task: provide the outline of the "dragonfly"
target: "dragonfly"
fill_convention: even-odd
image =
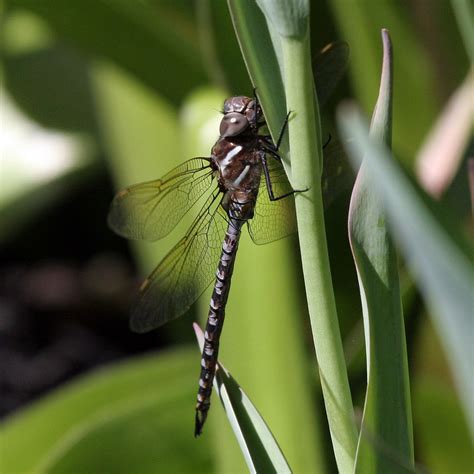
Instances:
[[[264,244],[280,239],[296,232],[296,222],[293,190],[286,176],[278,150],[288,121],[287,115],[276,143],[265,132],[266,122],[255,92],[254,97],[234,96],[225,101],[219,129],[219,137],[212,149],[209,157],[196,157],[184,162],[159,179],[131,186],[117,193],[112,202],[108,217],[108,223],[112,230],[125,238],[155,241],[168,235],[188,211],[198,202],[204,202],[185,235],[163,259],[143,283],[131,312],[130,327],[137,332],[148,332],[184,314],[214,280],[214,284],[205,331],[195,417],[195,437],[201,434],[210,406],[212,388],[218,357],[220,336],[223,326],[227,301],[242,228],[246,225],[253,241],[257,244]],[[319,102],[324,103],[345,69],[348,53],[347,44],[337,42],[326,46],[315,60],[317,64],[315,78]]]

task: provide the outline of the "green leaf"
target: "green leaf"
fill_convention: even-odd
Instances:
[[[17,103],[28,115],[41,124],[47,127],[71,131],[83,131],[97,133],[97,127],[94,106],[89,77],[88,64],[83,58],[72,49],[61,45],[19,54],[4,54],[2,58],[2,67],[4,72],[5,86]]]
[[[352,196],[349,214],[349,237],[359,280],[366,339],[367,375],[368,379],[361,433],[359,439],[355,472],[366,473],[397,473],[413,469],[413,440],[407,358],[404,325],[399,282],[397,256],[386,227],[379,196],[374,192],[366,178],[368,165],[364,162],[360,168]],[[392,47],[387,30],[382,30],[384,55],[379,96],[372,120],[371,135],[375,141],[385,142],[390,148],[391,140],[392,96],[393,92],[392,71]]]
[[[2,472],[11,472],[129,472],[154,473],[159,472],[209,472],[211,464],[205,439],[196,441],[192,435],[193,409],[197,352],[193,350],[180,350],[134,359],[103,368],[60,389],[16,415],[3,422],[0,437],[2,448]],[[175,452],[186,453],[186,456],[177,456]]]
[[[404,172],[396,162],[390,159],[386,149],[370,140],[365,121],[353,106],[347,106],[339,111],[339,124],[345,137],[352,137],[352,141],[348,144],[348,152],[356,167],[365,158],[366,162],[368,178],[380,196],[393,233],[425,299],[447,355],[468,420],[471,432],[474,433],[474,408],[471,397],[474,390],[471,365],[472,355],[472,336],[474,329],[472,314],[474,299],[472,291],[472,283],[474,279],[474,269],[472,263],[472,246],[465,240],[456,223],[452,221],[448,213],[440,205],[433,202]]]
[[[451,0],[452,7],[456,16],[457,22],[464,41],[464,46],[471,61],[474,61],[474,47],[472,39],[474,35],[474,12],[472,3],[468,0]]]
[[[95,59],[105,58],[112,61],[176,104],[196,85],[204,83],[206,76],[203,70],[197,45],[197,34],[193,27],[192,19],[187,16],[192,4],[186,3],[187,9],[168,8],[165,2],[131,2],[124,0],[101,1],[91,0],[73,0],[66,2],[59,0],[7,0],[7,9],[25,9],[38,15],[46,21],[51,29],[63,39]]]
[[[248,397],[224,366],[220,363],[216,370],[216,375],[214,381],[214,387],[220,398],[249,469],[251,472],[280,473],[290,473],[291,470],[277,443],[265,422]],[[194,328],[201,352],[204,346],[204,334],[198,325],[194,323]]]
[[[417,454],[427,468],[425,471],[436,473],[466,473],[473,472],[474,466],[474,460],[472,456],[472,443],[463,413],[451,384],[438,376],[418,374],[413,384],[413,405],[414,421],[417,443]],[[432,364],[432,358],[428,363]]]
[[[214,84],[227,91],[227,95],[245,95],[250,96],[252,92],[252,87],[236,37],[232,33],[233,29],[232,22],[227,2],[220,0],[203,0],[195,2],[196,8],[203,59],[206,63],[206,69]]]
[[[257,3],[263,12],[268,21],[272,23],[280,36],[298,38],[302,38],[306,33],[308,25],[310,5],[308,0],[257,0]]]
[[[285,88],[287,96],[288,108],[294,112],[294,117],[289,123],[289,140],[292,157],[292,182],[294,189],[307,190],[297,194],[295,198],[303,275],[313,338],[333,448],[339,472],[348,472],[353,469],[357,439],[357,432],[353,415],[353,410],[331,278],[325,230],[321,182],[321,168],[322,158],[321,131],[314,88],[308,44],[306,39],[302,42],[287,40],[282,41],[284,54]]]

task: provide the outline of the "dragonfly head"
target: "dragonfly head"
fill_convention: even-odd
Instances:
[[[260,108],[256,103],[255,99],[243,96],[236,96],[226,100],[224,104],[224,115],[221,121],[220,128],[220,136],[225,138],[239,135],[252,125],[256,126],[261,116],[261,112]]]

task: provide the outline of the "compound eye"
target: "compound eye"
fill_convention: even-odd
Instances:
[[[235,112],[226,114],[222,119],[220,125],[220,136],[225,138],[226,137],[232,137],[237,135],[243,132],[249,125],[249,123],[246,117],[240,113]]]

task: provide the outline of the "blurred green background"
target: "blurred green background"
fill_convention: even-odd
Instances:
[[[190,218],[166,239],[154,244],[130,243],[113,235],[106,225],[107,208],[117,188],[158,177],[189,157],[206,156],[216,138],[223,99],[230,95],[250,95],[252,91],[224,0],[93,0],[6,0],[1,4],[1,101],[0,236],[1,384],[0,413],[4,417],[0,466],[2,472],[246,472],[245,465],[216,396],[205,435],[197,441],[193,439],[193,410],[199,370],[199,354],[190,323],[207,315],[208,291],[188,315],[152,333],[138,336],[128,331],[128,308],[141,280],[181,236]],[[262,413],[295,472],[335,472],[312,348],[295,237],[257,248],[245,234],[240,248],[222,341],[221,358]],[[313,55],[332,40],[348,41],[351,52],[348,73],[323,113],[327,128],[334,137],[333,108],[344,98],[355,98],[370,116],[377,96],[381,56],[380,29],[388,27],[395,48],[395,77],[393,148],[408,169],[414,169],[415,154],[447,99],[466,76],[469,65],[448,0],[330,0],[312,1],[311,31]],[[445,357],[410,275],[402,271],[414,422],[416,459],[422,472],[473,472],[470,439]],[[361,411],[365,392],[365,357],[359,291],[347,239],[348,190],[340,194],[325,215],[333,278],[354,404]],[[468,224],[470,213],[466,170],[462,163],[443,199],[458,219]],[[274,395],[269,399],[264,388],[274,387]],[[290,403],[293,410],[282,410],[282,403]]]

